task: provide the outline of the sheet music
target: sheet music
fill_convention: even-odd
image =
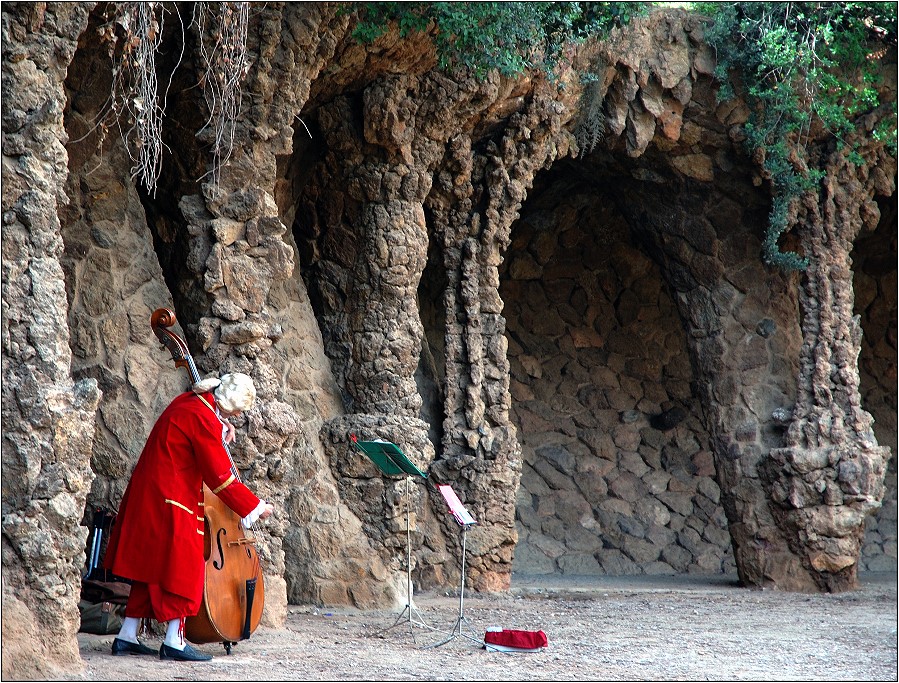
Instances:
[[[461,525],[477,524],[474,519],[464,506],[450,485],[438,485],[439,490],[449,506],[450,510],[457,522]]]

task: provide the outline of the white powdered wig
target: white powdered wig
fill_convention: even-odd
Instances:
[[[227,412],[242,411],[248,410],[252,407],[256,397],[256,390],[252,378],[244,373],[230,373],[221,377],[220,384],[214,389],[214,395],[219,406]]]
[[[206,393],[213,390],[221,384],[221,380],[215,377],[211,377],[199,381],[193,384],[191,388],[194,393],[199,394]]]

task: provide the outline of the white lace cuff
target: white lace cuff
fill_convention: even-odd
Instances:
[[[242,525],[245,529],[250,529],[254,523],[258,520],[265,509],[267,503],[263,500],[260,501],[256,508],[240,521]]]

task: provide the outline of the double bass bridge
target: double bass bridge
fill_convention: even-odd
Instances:
[[[228,540],[226,544],[229,546],[238,546],[252,544],[256,544],[256,538],[248,538],[244,537],[237,540],[229,541]]]

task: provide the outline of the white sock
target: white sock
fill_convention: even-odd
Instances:
[[[141,621],[141,618],[129,617],[125,617],[122,626],[118,635],[118,639],[129,642],[134,643],[138,642],[137,636]]]
[[[179,650],[183,650],[185,646],[185,642],[183,638],[182,619],[174,619],[167,622],[167,629],[164,643],[168,646]]]

